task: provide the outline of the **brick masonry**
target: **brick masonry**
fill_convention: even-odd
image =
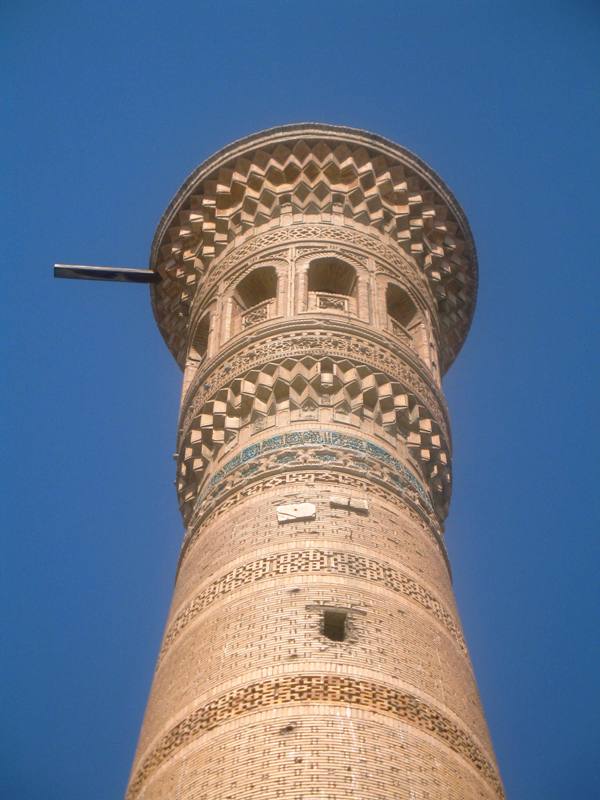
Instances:
[[[159,325],[184,371],[177,459],[177,490],[186,527],[172,603],[127,793],[127,800],[253,800],[288,799],[463,800],[504,797],[455,603],[442,533],[451,484],[451,445],[441,377],[466,335],[476,288],[476,260],[467,222],[451,194],[429,168],[405,150],[370,134],[327,126],[292,126],[251,137],[223,151],[190,176],[158,228],[152,263],[162,276],[152,298]]]

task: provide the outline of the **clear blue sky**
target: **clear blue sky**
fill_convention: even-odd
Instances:
[[[598,794],[598,526],[597,349],[600,86],[600,6],[590,0],[555,2],[328,2],[176,2],[42,2],[7,0],[0,5],[3,189],[2,373],[3,491],[0,797],[18,800],[106,800],[123,794],[164,623],[182,530],[172,480],[180,375],[154,325],[147,287],[52,281],[52,262],[145,266],[156,222],[179,184],[198,163],[231,140],[281,122],[318,121],[365,127],[397,141],[427,160],[451,186],[468,214],[479,250],[481,283],[477,312],[468,342],[445,382],[455,439],[454,496],[447,531],[458,600],[509,800],[590,799]]]

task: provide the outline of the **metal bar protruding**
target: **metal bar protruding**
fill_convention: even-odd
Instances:
[[[152,270],[144,269],[78,265],[58,264],[54,264],[54,278],[62,278],[107,281],[137,283],[154,283],[159,281],[160,277],[159,273]]]

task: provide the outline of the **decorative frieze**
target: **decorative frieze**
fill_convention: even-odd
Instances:
[[[342,551],[311,549],[296,551],[285,551],[268,556],[238,567],[209,585],[178,613],[167,628],[159,656],[159,665],[176,640],[193,620],[213,602],[246,585],[268,578],[273,578],[294,574],[314,574],[342,576],[373,582],[414,602],[427,611],[450,633],[463,653],[467,652],[460,626],[453,616],[432,592],[391,565],[359,554]]]
[[[442,395],[424,369],[418,366],[410,349],[399,349],[387,340],[374,341],[372,331],[354,328],[350,334],[348,330],[351,325],[347,321],[343,326],[330,319],[321,321],[317,329],[313,320],[305,321],[301,327],[282,323],[275,334],[270,331],[263,332],[250,342],[241,342],[230,351],[225,348],[220,359],[205,364],[196,376],[187,394],[180,425],[183,435],[189,427],[192,418],[209,398],[231,383],[232,379],[271,361],[280,361],[287,358],[300,360],[306,356],[318,359],[329,356],[336,359],[346,358],[388,374],[391,380],[403,383],[419,404],[424,406],[437,421],[446,439],[450,439],[446,406]]]
[[[191,521],[205,515],[216,502],[224,502],[226,496],[246,485],[264,481],[267,476],[286,471],[282,481],[302,480],[298,473],[307,476],[307,470],[315,470],[319,472],[318,478],[323,480],[322,471],[328,481],[340,480],[335,476],[339,471],[349,479],[354,475],[364,475],[369,491],[376,491],[375,487],[379,484],[420,508],[427,517],[434,518],[434,508],[425,488],[409,469],[382,447],[371,442],[334,431],[319,431],[295,431],[290,435],[277,435],[266,441],[264,450],[261,442],[244,449],[229,461],[211,477],[201,489],[192,509],[185,509]]]
[[[288,359],[267,363],[240,376],[232,377],[227,386],[217,392],[198,409],[195,417],[186,416],[189,422],[180,445],[178,489],[184,510],[194,501],[207,462],[222,444],[231,440],[240,429],[260,418],[277,414],[282,408],[297,409],[302,415],[308,402],[312,408],[333,407],[335,421],[353,421],[359,426],[365,416],[393,436],[402,438],[422,465],[421,470],[439,512],[443,517],[449,499],[450,479],[450,461],[446,439],[438,421],[432,417],[405,385],[392,380],[387,374],[373,371],[364,364],[355,364],[329,357],[318,360],[307,356],[292,362]]]
[[[386,685],[339,675],[291,675],[286,677],[272,678],[237,688],[199,707],[169,730],[145,759],[131,781],[126,800],[136,800],[146,783],[161,765],[202,734],[236,718],[249,714],[294,704],[307,704],[338,705],[370,711],[407,724],[428,735],[433,736],[470,764],[490,785],[499,800],[503,800],[504,792],[494,765],[466,730],[431,704],[412,694]],[[288,732],[295,730],[292,723]]]
[[[287,469],[273,474],[254,472],[240,485],[237,481],[235,472],[231,474],[231,485],[216,494],[208,494],[202,501],[198,501],[188,525],[188,530],[181,549],[178,570],[193,546],[197,542],[205,527],[232,510],[245,500],[258,497],[274,489],[297,487],[312,490],[325,487],[332,488],[336,491],[351,490],[368,494],[396,507],[400,513],[409,517],[439,549],[450,573],[450,567],[438,519],[432,511],[426,512],[419,501],[416,493],[403,491],[389,482],[385,485],[367,469],[360,475],[355,474],[343,463],[340,469],[316,469],[309,464],[303,464],[300,469]]]

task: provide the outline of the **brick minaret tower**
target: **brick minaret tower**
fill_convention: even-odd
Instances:
[[[447,411],[440,379],[459,351],[471,322],[477,286],[476,255],[468,224],[452,194],[430,168],[411,153],[381,137],[351,129],[309,123],[268,130],[228,146],[196,170],[177,193],[156,232],[150,265],[161,277],[152,288],[155,315],[167,343],[184,372],[177,446],[177,491],[186,528],[172,603],[127,794],[127,800],[480,800],[504,796],[454,600],[442,533],[451,487],[451,444]]]

